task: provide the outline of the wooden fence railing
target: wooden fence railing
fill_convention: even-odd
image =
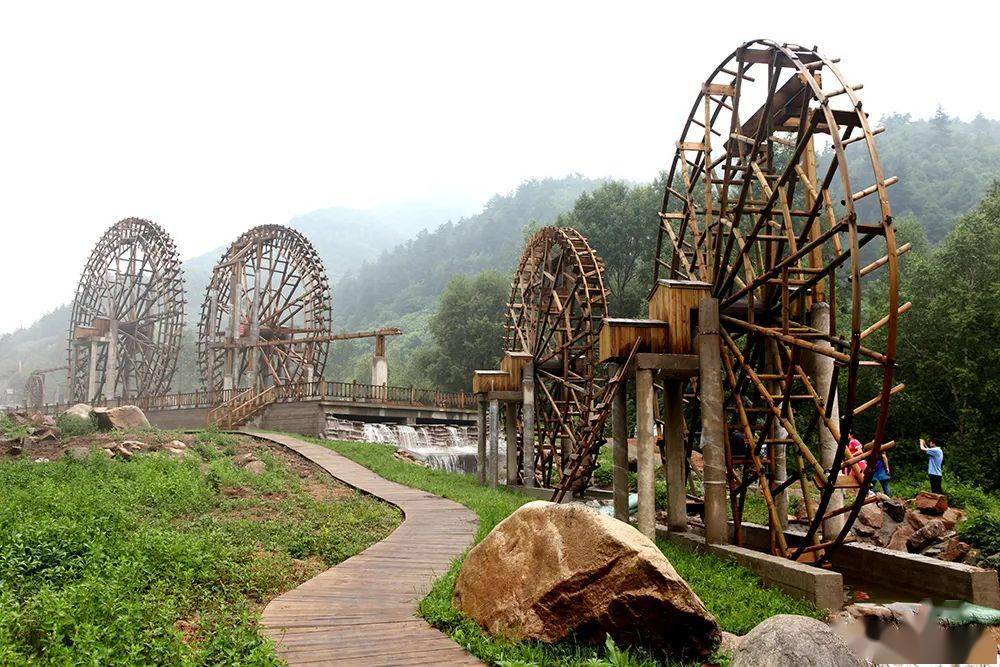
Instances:
[[[320,400],[373,403],[386,405],[435,407],[445,409],[470,409],[477,406],[473,395],[467,392],[448,392],[430,389],[321,380],[315,381],[276,385],[274,389],[275,402],[292,402],[306,400]],[[238,395],[249,390],[245,387],[214,392],[200,391],[128,399],[98,400],[91,402],[95,406],[114,407],[127,404],[136,405],[145,410],[179,409],[184,408],[211,408],[228,403]],[[58,414],[73,405],[69,403],[44,404],[40,411],[45,414]]]

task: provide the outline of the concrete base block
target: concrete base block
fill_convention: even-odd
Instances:
[[[1000,589],[997,572],[960,563],[952,563],[925,556],[892,550],[865,543],[850,543],[841,546],[834,552],[831,564],[834,569],[858,581],[880,586],[898,587],[912,594],[947,600],[961,600],[993,608],[1000,608]],[[768,528],[763,525],[744,523],[744,543],[751,548],[766,549],[770,542]],[[805,535],[800,531],[789,530],[784,533],[789,545],[797,545]]]
[[[657,526],[658,537],[689,550],[711,554],[719,558],[735,562],[754,572],[765,585],[781,590],[795,597],[807,600],[818,608],[836,611],[842,608],[844,599],[843,578],[840,573],[814,567],[769,554],[727,544],[706,545],[704,538],[696,533],[688,532],[680,533],[667,531],[665,526]]]

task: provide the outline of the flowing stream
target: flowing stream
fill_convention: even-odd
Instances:
[[[433,468],[459,473],[474,474],[476,469],[478,430],[476,426],[426,425],[406,425],[387,423],[369,423],[346,420],[328,416],[323,437],[332,440],[360,441],[391,444],[410,453],[415,457],[428,463]],[[500,438],[500,465],[502,469],[507,443],[501,433]]]

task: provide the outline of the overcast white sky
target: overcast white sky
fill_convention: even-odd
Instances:
[[[948,2],[946,12],[930,12],[912,4],[839,1],[834,13],[820,3],[758,2],[399,2],[174,2],[5,2],[0,10],[0,231],[0,332],[29,324],[46,311],[70,300],[89,249],[107,226],[129,215],[151,218],[171,231],[185,259],[227,242],[248,227],[331,205],[364,207],[401,200],[447,198],[478,203],[529,178],[571,173],[649,180],[665,165],[700,82],[739,43],[759,36],[818,46],[841,59],[847,77],[864,83],[865,106],[875,117],[894,110],[927,117],[940,102],[951,115],[1000,117],[1000,91],[989,78],[1000,12],[992,3]]]

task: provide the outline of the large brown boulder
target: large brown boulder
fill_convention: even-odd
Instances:
[[[908,537],[906,544],[909,551],[916,553],[921,551],[943,537],[947,531],[943,521],[939,519],[934,519]]]
[[[801,667],[854,667],[864,664],[851,650],[846,641],[825,624],[813,618],[791,615],[778,615],[766,619],[740,640],[731,662],[731,667],[777,667],[787,665]]]
[[[150,423],[141,409],[133,405],[127,405],[113,408],[95,408],[93,412],[96,416],[98,427],[102,430],[126,430],[150,427]]]
[[[914,508],[923,513],[934,515],[942,515],[948,508],[948,501],[946,496],[939,494],[922,491],[918,493],[913,502]]]
[[[484,540],[470,551],[458,576],[453,601],[456,607],[490,632],[515,640],[534,639],[553,643],[574,634],[583,641],[598,640],[608,633],[617,643],[668,650],[672,655],[698,657],[709,655],[720,640],[720,630],[714,618],[653,542],[630,526],[579,504],[556,504],[538,500],[524,505],[496,527]]]

